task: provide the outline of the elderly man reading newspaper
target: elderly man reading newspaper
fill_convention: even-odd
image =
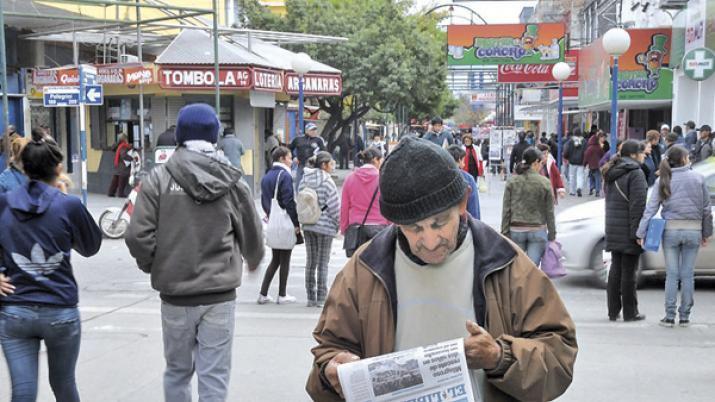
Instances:
[[[564,393],[572,381],[577,348],[574,324],[552,283],[513,242],[479,221],[472,219],[465,213],[469,190],[456,165],[447,152],[425,140],[406,137],[383,163],[380,180],[380,205],[382,214],[395,225],[386,229],[357,251],[335,280],[314,333],[318,345],[313,348],[314,362],[307,385],[308,392],[315,401],[340,401],[344,398],[337,370],[341,364],[419,347],[424,347],[463,337],[464,354],[475,389],[473,398],[482,401],[541,401],[552,400]],[[415,162],[423,167],[417,175],[414,171]]]

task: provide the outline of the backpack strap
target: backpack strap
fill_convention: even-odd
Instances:
[[[614,181],[615,186],[617,190],[620,194],[626,201],[626,202],[630,202],[628,197],[626,195],[621,189],[618,183],[618,181]]]
[[[371,199],[371,201],[363,219],[361,226],[364,226],[366,222],[370,212],[375,200],[377,194],[379,190],[379,182],[375,190]]]
[[[283,174],[283,170],[281,167],[281,170],[280,170],[277,178],[276,181],[274,193],[274,199],[277,199],[278,192],[280,183],[280,179],[282,172]]]

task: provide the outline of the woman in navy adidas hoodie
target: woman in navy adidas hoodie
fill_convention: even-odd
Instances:
[[[75,380],[75,367],[79,352],[81,328],[78,308],[78,291],[70,260],[72,248],[85,257],[97,254],[101,244],[101,232],[87,210],[76,197],[66,195],[54,187],[61,171],[63,155],[56,143],[33,132],[33,139],[22,152],[21,157],[24,171],[30,180],[27,184],[0,196],[0,311],[0,341],[11,377],[13,402],[35,401],[37,396],[38,358],[41,339],[46,345],[49,367],[49,381],[57,401],[80,401]]]

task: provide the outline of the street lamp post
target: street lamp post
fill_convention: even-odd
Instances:
[[[298,53],[292,61],[292,69],[298,74],[299,80],[299,129],[300,134],[304,134],[304,86],[303,88],[304,80],[304,75],[310,71],[312,60],[306,53]]]
[[[610,154],[613,155],[617,152],[617,145],[618,135],[617,131],[618,119],[618,58],[629,49],[631,40],[629,33],[625,30],[621,28],[612,28],[603,36],[603,48],[614,60],[611,77],[612,78],[611,101],[611,118],[610,139],[611,141]]]
[[[563,83],[571,74],[571,67],[566,62],[559,62],[552,68],[552,74],[555,80],[559,83],[558,114],[558,124],[557,122],[558,129],[557,164],[560,170],[561,169],[562,161],[562,156],[563,138],[564,134],[563,129]]]

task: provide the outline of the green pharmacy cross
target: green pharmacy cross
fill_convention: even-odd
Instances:
[[[698,48],[690,51],[686,54],[683,60],[683,66],[685,74],[690,78],[696,81],[702,81],[708,79],[715,71],[715,53],[711,50],[707,48]]]

